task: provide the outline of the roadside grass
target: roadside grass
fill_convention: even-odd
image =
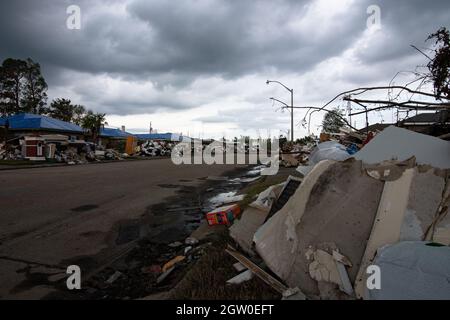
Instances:
[[[232,265],[238,261],[224,251],[228,243],[233,243],[233,241],[228,235],[228,231],[224,230],[219,234],[215,234],[215,240],[212,246],[206,249],[205,254],[192,267],[174,289],[172,289],[169,295],[169,299],[192,300],[280,300],[280,295],[256,276],[252,279],[238,285],[227,285],[226,281],[239,274]]]

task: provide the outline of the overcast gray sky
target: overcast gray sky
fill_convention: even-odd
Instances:
[[[218,0],[175,1],[163,0],[86,0],[82,1],[34,0],[1,0],[0,5],[0,58],[31,58],[40,63],[49,87],[49,98],[66,97],[95,111],[108,113],[108,124],[115,126],[125,125],[130,132],[146,132],[151,120],[155,129],[206,137],[233,136],[245,133],[277,136],[290,125],[290,113],[277,111],[268,98],[272,96],[289,103],[289,93],[279,86],[264,84],[267,79],[278,80],[295,89],[295,104],[299,106],[312,105],[320,106],[339,92],[357,87],[379,84],[387,85],[397,71],[414,70],[415,66],[426,63],[426,59],[411,48],[410,43],[422,48],[431,45],[424,42],[428,35],[443,26],[449,27],[450,1],[388,0],[383,1],[371,0],[314,1],[298,0],[244,1]],[[81,30],[68,30],[66,8],[73,3],[81,8]],[[367,8],[371,5],[380,6],[381,28],[367,28]],[[371,122],[392,122],[392,111],[371,115]],[[322,115],[314,113],[312,128],[317,134]],[[307,130],[297,125],[296,137],[305,136]],[[295,111],[295,123],[302,119],[303,111]],[[362,127],[365,119],[357,117],[357,126]],[[339,101],[334,105],[345,107]],[[398,78],[398,83],[406,79]]]

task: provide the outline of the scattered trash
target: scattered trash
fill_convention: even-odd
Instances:
[[[175,266],[173,266],[171,267],[165,271],[163,271],[163,273],[157,278],[156,283],[159,284],[165,280],[173,271],[175,268]]]
[[[253,278],[253,274],[251,270],[246,270],[238,275],[226,281],[227,284],[240,284],[246,281],[248,281],[252,279]]]
[[[176,248],[181,246],[184,244],[178,241],[175,242],[174,242],[168,245],[168,246],[172,248]]]
[[[228,247],[225,251],[232,256],[253,273],[271,287],[275,290],[281,294],[286,293],[289,288],[270,275],[247,258],[232,247],[228,245]]]
[[[199,243],[199,240],[193,237],[189,237],[185,239],[185,244],[188,245],[195,245]]]
[[[237,270],[235,271],[241,272],[247,269],[245,266],[238,262],[234,264],[233,263],[233,267]]]
[[[122,273],[120,271],[116,271],[114,274],[109,277],[106,281],[107,284],[111,284],[115,282],[118,278],[122,276]]]
[[[167,262],[162,268],[162,272],[165,272],[176,265],[178,263],[182,261],[187,257],[184,256],[176,256],[176,257]]]
[[[162,157],[171,155],[174,144],[166,142],[160,141],[158,141],[148,140],[136,148],[137,152],[142,156],[151,157],[160,156]]]
[[[184,251],[184,255],[185,255],[192,250],[193,247],[191,246],[189,246],[185,248]]]
[[[299,164],[301,155],[299,154],[290,154],[282,153],[281,155],[281,159],[280,164],[281,166],[289,168],[292,167],[297,167]]]
[[[296,288],[289,288],[285,291],[282,294],[282,300],[306,300],[306,298],[305,294],[302,293],[298,287],[294,287]]]
[[[234,204],[232,205],[217,208],[214,210],[206,214],[206,218],[210,226],[215,225],[231,225],[235,218],[240,214],[241,210],[239,206],[240,205]]]

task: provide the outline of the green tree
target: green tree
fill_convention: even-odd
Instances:
[[[52,101],[46,113],[53,118],[68,122],[73,122],[79,125],[81,125],[83,117],[86,115],[86,110],[83,106],[79,105],[73,105],[69,99],[59,98]]]
[[[7,58],[9,59],[4,60],[0,69],[0,109],[3,116],[7,116],[13,114],[24,111],[21,106],[21,98],[24,85],[24,79],[26,68],[26,62],[22,60]]]
[[[435,40],[435,54],[434,58],[430,60],[427,66],[430,72],[430,76],[433,82],[434,86],[435,93],[438,99],[440,99],[442,95],[446,98],[450,98],[450,34],[448,30],[444,27],[436,32],[430,35],[427,40]]]
[[[339,108],[334,108],[334,109],[326,113],[323,119],[322,124],[323,130],[324,132],[337,133],[339,132],[339,129],[345,126],[345,123],[342,118],[343,116],[343,111],[338,109]]]
[[[41,73],[40,66],[31,59],[24,60],[8,58],[4,60],[0,68],[0,111],[1,115],[9,115],[21,112],[45,113],[45,107],[47,100],[47,85]]]
[[[93,112],[89,110],[86,115],[82,118],[81,122],[81,126],[90,133],[94,142],[97,143],[98,137],[102,128],[107,124],[106,119],[106,114],[98,113],[93,113]]]
[[[78,125],[82,125],[82,121],[86,114],[86,110],[84,106],[80,105],[74,105],[73,111],[72,122]]]
[[[41,73],[40,65],[36,63],[31,59],[26,59],[26,67],[24,77],[25,82],[23,92],[23,96],[21,101],[23,108],[26,112],[31,112],[37,114],[41,114],[46,113],[47,91],[48,87],[46,82],[44,78]]]

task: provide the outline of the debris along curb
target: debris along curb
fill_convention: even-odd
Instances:
[[[120,160],[105,160],[82,163],[77,164],[59,163],[38,164],[34,165],[4,165],[0,163],[0,171],[12,170],[29,169],[39,168],[56,167],[73,167],[80,166],[97,164],[116,163],[121,163],[127,161],[146,161],[153,160],[170,159],[170,157],[159,157],[155,157],[133,158],[128,158]]]

